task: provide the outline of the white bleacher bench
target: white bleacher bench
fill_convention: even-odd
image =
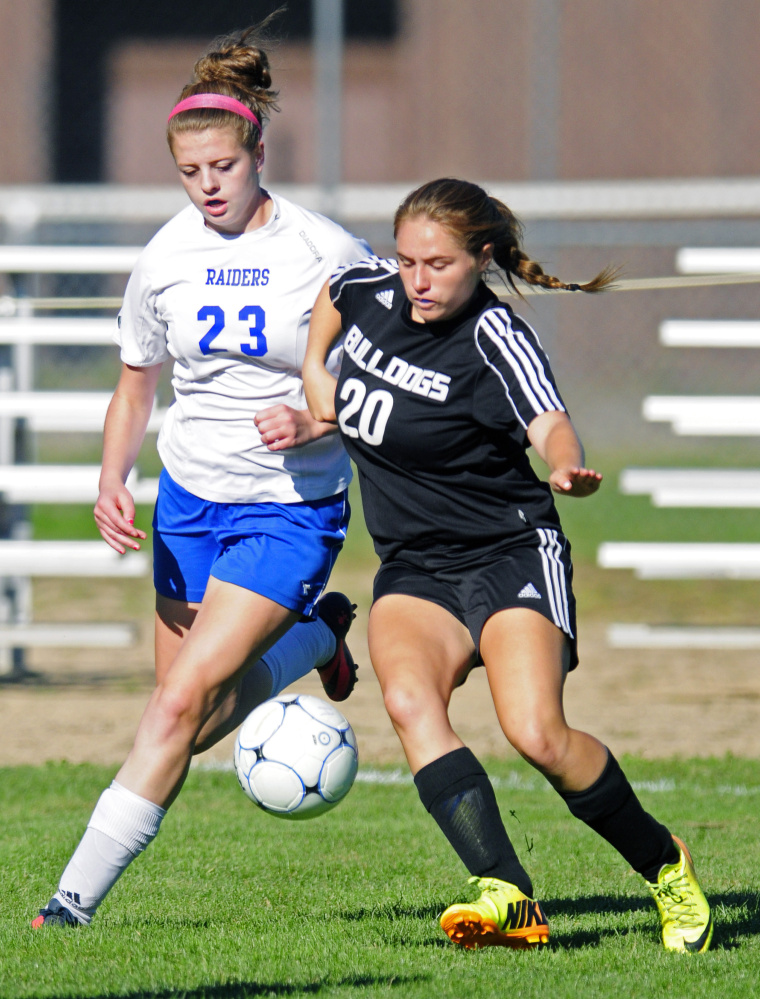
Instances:
[[[59,345],[114,345],[113,336],[117,329],[116,318],[103,318],[57,316],[50,318],[0,318],[0,344]]]
[[[619,481],[620,492],[627,495],[650,495],[653,505],[657,507],[693,507],[760,508],[760,470],[748,469],[630,468],[622,471]]]
[[[675,579],[698,578],[731,579],[760,579],[760,544],[748,543],[604,542],[600,546],[597,553],[597,562],[600,567],[612,569],[632,569],[638,579]]]
[[[9,504],[88,503],[97,501],[100,466],[68,465],[0,465],[0,501]],[[141,479],[134,470],[130,475],[126,484],[137,504],[151,504],[155,502],[158,486],[158,479]]]
[[[649,422],[670,422],[674,433],[682,435],[739,436],[754,436],[760,434],[760,396],[649,396],[644,399],[642,406],[642,416]]]
[[[659,340],[664,346],[679,347],[740,348],[760,348],[760,321],[748,320],[667,320],[659,325]]]
[[[21,575],[35,577],[138,577],[147,574],[150,565],[148,557],[144,552],[128,551],[122,556],[102,540],[94,541],[2,540],[0,542],[0,574],[7,576]]]
[[[630,623],[617,623],[609,626],[607,630],[607,641],[610,646],[616,648],[632,648],[671,649],[676,648],[740,650],[760,648],[760,627],[730,626],[658,625]]]
[[[29,273],[34,274],[48,273],[57,274],[122,274],[131,272],[143,248],[132,246],[5,245],[0,247],[0,272],[11,274]]]
[[[679,272],[685,274],[701,274],[760,273],[760,248],[681,248],[676,255],[676,267]]]
[[[102,647],[125,648],[133,644],[137,636],[137,628],[129,623],[81,623],[53,622],[47,623],[32,622],[24,624],[0,624],[0,648]]]
[[[34,347],[47,344],[81,346],[114,344],[115,318],[57,316],[49,318],[30,315],[32,304],[19,298],[0,301],[0,345],[10,345],[12,364],[1,371],[3,390],[0,394],[0,452],[9,464],[0,466],[0,504],[20,507],[32,503],[92,503],[97,499],[99,469],[85,466],[29,466],[15,464],[14,421],[23,420],[28,432],[102,432],[112,392],[33,392]],[[28,621],[31,611],[31,576],[142,576],[150,567],[145,553],[130,552],[123,557],[101,541],[25,541],[0,539],[0,573],[3,583],[0,599],[0,672],[24,674],[19,651],[30,646],[101,646],[122,647],[133,642],[136,629],[126,624],[44,624]],[[124,275],[133,270],[142,246],[0,246],[0,271],[21,282],[22,291],[28,290],[25,275],[62,274]],[[156,480],[140,480],[134,475],[129,486],[137,503],[155,501]],[[159,430],[164,413],[154,406],[148,428],[151,432]]]
[[[609,542],[601,545],[596,559],[601,567],[632,569],[639,579],[715,578],[720,579],[760,579],[760,544],[684,543],[627,543]],[[693,507],[760,508],[760,472],[753,469],[640,469],[625,469],[620,476],[620,492],[631,495],[648,494],[656,507]],[[645,420],[670,422],[676,435],[745,436],[760,434],[760,396],[651,396],[644,400],[642,410]],[[760,649],[760,627],[654,625],[637,623],[611,625],[607,630],[607,643],[614,648]],[[760,348],[760,322],[753,320],[666,320],[659,326],[659,342],[667,347],[712,348]],[[760,274],[760,248],[725,249],[686,248],[677,252],[676,269],[685,274]]]
[[[100,392],[86,391],[75,392],[11,391],[0,396],[0,418],[25,419],[33,432],[102,432],[107,409],[112,397],[112,392]],[[159,430],[166,411],[154,406],[148,425],[148,430],[154,432]]]

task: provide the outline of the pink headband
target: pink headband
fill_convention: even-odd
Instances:
[[[262,129],[259,120],[252,111],[237,99],[224,95],[213,93],[205,93],[190,96],[181,101],[173,108],[168,117],[167,121],[180,112],[192,109],[214,108],[221,109],[240,115],[255,124],[261,133]]]

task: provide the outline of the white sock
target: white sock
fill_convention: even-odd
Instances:
[[[298,622],[270,649],[261,657],[272,677],[272,689],[270,697],[274,697],[285,688],[315,668],[323,665],[334,655],[336,648],[336,637],[322,619],[308,622]]]
[[[130,791],[115,781],[102,794],[96,806],[83,836],[62,875],[55,898],[85,924],[89,924],[97,908],[121,874],[136,856],[144,850],[156,836],[166,810]]]

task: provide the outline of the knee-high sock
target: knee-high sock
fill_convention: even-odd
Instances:
[[[533,888],[529,876],[519,861],[503,824],[490,780],[477,759],[468,748],[464,747],[449,753],[420,769],[414,779],[422,802],[433,817],[470,873],[479,877],[492,877],[514,884],[529,897],[533,898]]]
[[[157,835],[165,810],[114,782],[101,795],[82,838],[62,875],[55,898],[69,909],[82,923],[89,924],[97,908],[113,885],[133,859],[142,852]]]
[[[297,622],[261,657],[272,677],[272,688],[270,697],[274,697],[282,690],[318,666],[324,665],[336,651],[336,637],[323,620],[318,619],[307,622]]]
[[[655,881],[662,865],[678,862],[678,855],[670,831],[645,811],[615,758],[608,750],[608,759],[602,774],[590,787],[580,792],[560,793],[571,813],[584,822],[612,845],[632,867],[649,881]]]

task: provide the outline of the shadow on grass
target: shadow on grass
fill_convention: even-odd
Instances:
[[[284,996],[317,995],[324,989],[351,988],[361,989],[373,986],[382,986],[386,988],[402,987],[427,981],[426,977],[420,975],[402,976],[356,975],[337,979],[326,978],[320,981],[301,984],[271,982],[267,983],[247,982],[202,986],[192,989],[166,989],[125,993],[119,996],[93,996],[88,999],[247,999],[260,996]]]
[[[709,895],[715,926],[711,950],[732,950],[740,947],[742,938],[760,937],[760,892],[736,892]],[[593,895],[577,898],[545,899],[543,903],[551,927],[552,917],[563,916],[571,919],[588,915],[611,916],[653,910],[653,904],[646,896],[638,897],[603,895]],[[339,918],[347,921],[416,919],[436,923],[447,902],[424,905],[406,905],[398,903],[349,910],[341,913]],[[610,918],[610,926],[592,930],[579,929],[564,933],[553,931],[550,940],[550,946],[566,949],[576,949],[600,944],[606,937],[626,935],[640,930],[616,926],[614,918]],[[444,937],[426,942],[430,946],[447,946],[448,942]]]
[[[361,907],[340,912],[338,918],[350,922],[366,919],[387,919],[391,921],[402,919],[418,919],[422,920],[437,919],[450,902],[434,902],[423,905],[411,905],[399,903],[380,903],[369,908]]]
[[[760,892],[729,892],[721,894],[708,893],[715,926],[711,950],[732,950],[739,947],[741,938],[760,936]],[[591,914],[622,914],[646,909],[651,904],[648,899],[623,896],[594,895],[579,898],[546,900],[545,907],[550,923],[553,915],[561,915],[571,918]],[[611,925],[609,931],[605,928],[594,931],[579,931],[565,934],[552,933],[551,943],[569,949],[597,944],[608,936],[621,934],[621,930]],[[622,936],[634,931],[627,929],[622,931]]]

